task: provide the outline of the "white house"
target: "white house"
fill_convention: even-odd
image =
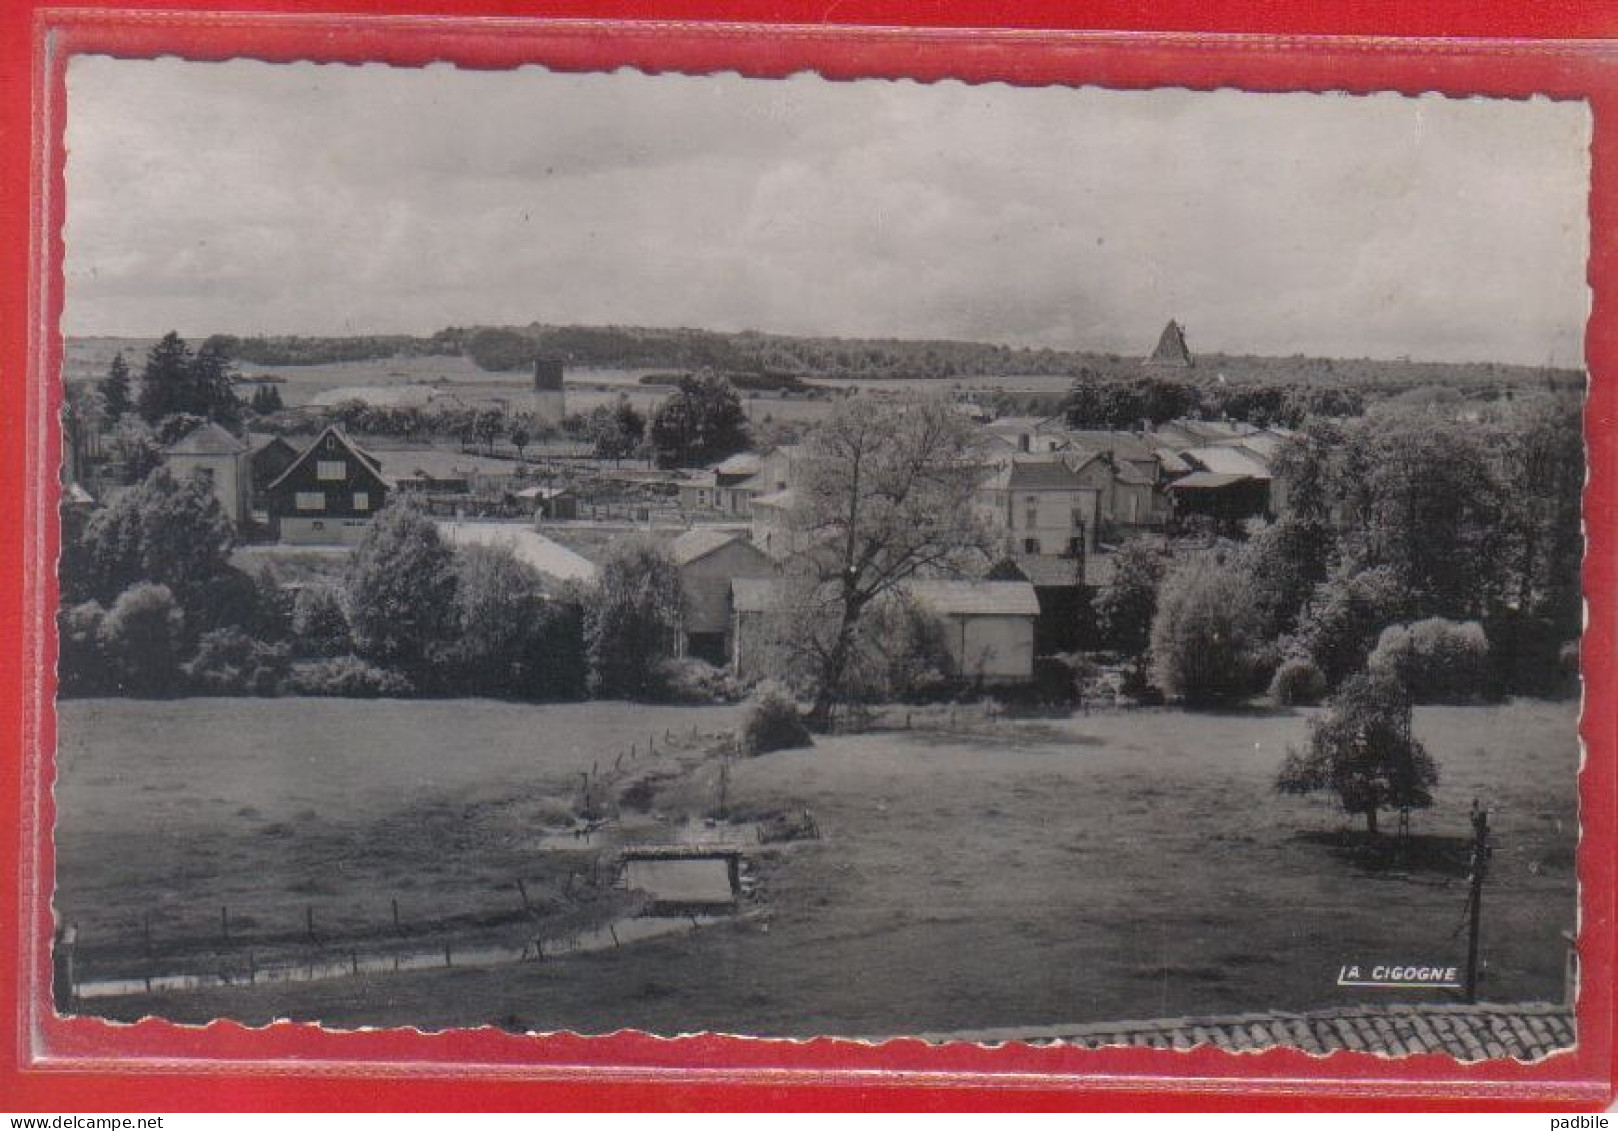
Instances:
[[[1074,556],[1095,548],[1102,488],[1073,470],[1060,454],[1037,456],[1013,456],[1003,461],[981,484],[975,495],[975,508],[1001,542],[1000,553],[1051,556]]]
[[[253,486],[251,462],[251,446],[216,423],[209,422],[196,427],[165,450],[165,459],[170,472],[179,481],[198,477],[205,481],[231,523],[239,527],[251,517]]]

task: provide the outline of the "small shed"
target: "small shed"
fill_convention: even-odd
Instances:
[[[540,486],[536,485],[514,491],[512,496],[527,508],[531,509],[536,519],[555,521],[573,520],[578,518],[578,497],[572,488],[560,486]]]
[[[1025,683],[1034,679],[1035,625],[1041,611],[1034,586],[1025,581],[947,580],[911,580],[904,588],[917,602],[947,623],[946,641],[960,677],[985,684]]]
[[[750,541],[745,531],[715,527],[699,527],[684,532],[672,542],[668,550],[679,574],[683,597],[682,652],[719,666],[726,664],[732,652],[732,583],[738,579],[762,579],[774,576],[774,562]]]

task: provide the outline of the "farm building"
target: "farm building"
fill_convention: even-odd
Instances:
[[[973,580],[915,580],[905,586],[906,591],[925,608],[946,622],[946,639],[956,672],[965,679],[984,684],[1023,683],[1033,679],[1035,623],[1041,611],[1033,585],[1026,582]]]
[[[684,602],[680,652],[723,667],[731,655],[733,614],[731,602],[731,583],[738,578],[756,579],[773,577],[776,569],[770,558],[750,542],[745,532],[715,528],[697,528],[679,535],[668,548],[679,574]]]
[[[693,472],[679,483],[677,489],[677,503],[683,511],[702,510],[711,510],[717,508],[719,495],[716,473],[711,470]]]
[[[1169,487],[1177,521],[1200,517],[1227,524],[1233,524],[1266,514],[1269,503],[1269,481],[1246,475],[1196,471],[1173,482]]]
[[[455,546],[480,545],[502,546],[511,550],[517,558],[534,568],[550,585],[572,581],[589,582],[597,576],[597,566],[587,558],[541,534],[524,523],[455,520],[438,522],[439,531],[446,541]]]
[[[964,680],[985,684],[1019,684],[1033,679],[1035,626],[1040,610],[1034,586],[1025,581],[975,580],[911,580],[902,589],[945,624],[945,642],[955,671]],[[778,581],[740,578],[732,583],[733,630],[733,663],[736,676],[749,680],[778,675],[788,614],[782,611],[787,591]]]
[[[326,428],[265,490],[266,508],[275,538],[285,543],[357,545],[375,514],[385,505],[390,486],[382,474],[380,460],[356,445],[335,426]]]
[[[178,481],[199,477],[206,482],[229,520],[234,526],[242,526],[251,516],[253,493],[253,478],[249,444],[215,423],[207,422],[195,428],[165,449],[164,455],[169,470]]]
[[[765,467],[765,457],[753,452],[742,452],[723,460],[713,468],[715,497],[713,506],[730,516],[747,517],[751,498],[760,492],[760,485],[752,482]]]

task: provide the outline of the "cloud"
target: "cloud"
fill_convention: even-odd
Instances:
[[[704,326],[802,333],[992,339],[1027,345],[1145,351],[1168,316],[1182,319],[1199,350],[1579,363],[1586,307],[1589,111],[1576,103],[1086,89],[716,77],[504,72],[79,57],[69,67],[66,331],[72,333],[429,331],[451,323],[532,321]]]

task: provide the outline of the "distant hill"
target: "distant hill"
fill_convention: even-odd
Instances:
[[[1020,347],[970,341],[826,338],[744,332],[609,326],[553,326],[535,323],[525,326],[449,327],[430,336],[386,335],[332,337],[220,335],[217,339],[241,363],[269,366],[327,365],[396,357],[467,356],[488,372],[507,372],[524,368],[534,354],[557,354],[578,368],[659,369],[680,372],[704,368],[783,379],[934,380],[1033,377],[1129,378],[1145,372],[1144,356]],[[1431,385],[1459,387],[1578,383],[1581,372],[1501,364],[1199,354],[1192,367],[1173,370],[1175,376],[1198,383],[1332,383],[1392,391]],[[119,348],[137,371],[151,339],[79,338],[68,343],[66,372],[70,380],[99,376]]]

